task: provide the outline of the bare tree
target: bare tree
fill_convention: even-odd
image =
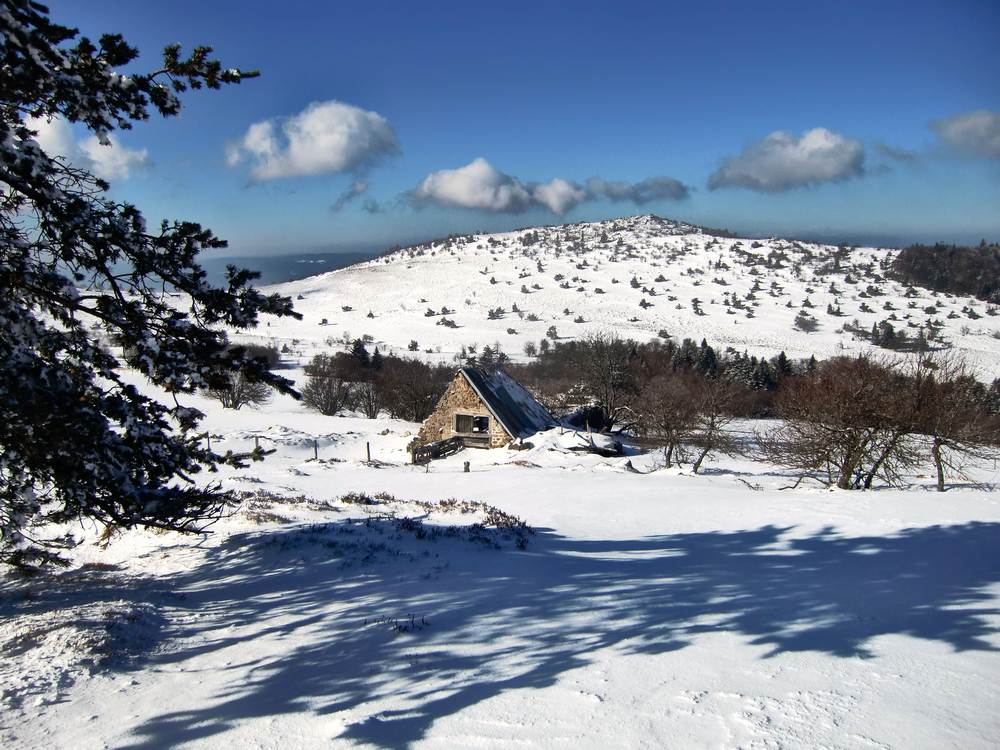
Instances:
[[[375,377],[355,384],[352,390],[352,400],[355,408],[359,410],[369,419],[377,418],[383,407],[384,389],[377,383]]]
[[[642,433],[662,446],[666,468],[670,468],[675,461],[680,462],[682,446],[691,440],[698,425],[698,406],[696,396],[700,384],[690,372],[670,371],[650,379],[642,391],[638,404],[640,415],[639,429]]]
[[[259,406],[267,403],[271,396],[271,388],[259,380],[253,379],[241,372],[230,373],[225,384],[217,385],[204,391],[205,395],[220,402],[223,407],[237,410],[246,405]],[[227,348],[229,354],[244,361],[258,363],[272,369],[280,362],[280,354],[274,346],[248,345],[235,345]]]
[[[964,467],[971,461],[993,457],[1000,442],[1000,417],[990,414],[985,401],[986,388],[972,376],[964,362],[957,357],[923,353],[907,364],[863,355],[853,358],[838,358],[824,363],[808,376],[790,381],[778,395],[777,408],[784,421],[780,427],[761,437],[761,446],[778,462],[808,471],[825,471],[830,482],[844,489],[871,489],[876,478],[899,486],[916,467],[929,460],[935,467],[938,491],[944,491],[948,472],[967,478]]]
[[[601,428],[609,430],[616,426],[623,428],[635,423],[635,415],[630,406],[638,389],[630,367],[630,362],[635,352],[634,342],[624,340],[613,333],[596,333],[588,336],[579,346],[576,353],[576,364],[580,378],[590,398],[604,412],[605,424]]]
[[[824,472],[829,482],[843,489],[870,487],[874,477],[881,474],[891,480],[897,478],[902,469],[914,462],[915,456],[905,438],[914,430],[908,416],[901,416],[899,394],[900,380],[892,365],[868,355],[853,358],[841,357],[827,361],[810,374],[788,381],[778,394],[776,406],[783,420],[782,425],[759,437],[766,454],[779,463],[807,471]]]
[[[228,383],[224,386],[205,390],[206,395],[220,402],[223,407],[237,410],[246,405],[259,406],[267,403],[271,396],[271,388],[265,383],[258,381],[250,380],[242,371],[228,374]]]
[[[454,374],[453,370],[444,366],[432,366],[417,360],[391,357],[386,359],[380,376],[376,382],[385,408],[393,417],[413,422],[422,422],[431,414],[437,402],[445,391]]]
[[[315,356],[305,368],[306,381],[301,390],[303,404],[327,416],[333,416],[346,407],[351,397],[351,384],[342,377],[341,369],[335,357],[323,354]]]
[[[899,485],[903,483],[907,474],[921,463],[923,453],[919,434],[923,416],[934,402],[933,384],[919,358],[903,365],[897,360],[879,362],[879,376],[870,394],[868,424],[875,431],[871,443],[867,466],[859,483],[865,489],[871,489],[876,477],[880,476],[890,484]]]
[[[976,382],[965,361],[955,354],[945,355],[925,355],[919,362],[919,373],[924,376],[925,388],[929,393],[926,407],[920,415],[919,428],[928,436],[930,443],[929,454],[935,469],[937,491],[944,492],[946,475],[950,473],[967,480],[966,466],[971,461],[995,458],[1000,440],[1000,416],[991,414],[976,393]]]
[[[742,392],[733,383],[720,379],[703,379],[696,398],[697,419],[692,441],[699,451],[692,468],[693,472],[697,474],[706,458],[713,453],[721,453],[725,455],[733,455],[738,452],[738,445],[728,428],[733,419],[734,408]]]

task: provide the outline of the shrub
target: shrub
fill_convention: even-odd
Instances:
[[[269,402],[271,394],[271,389],[266,383],[250,380],[248,376],[240,371],[228,374],[228,384],[206,390],[205,394],[209,397],[220,402],[223,407],[237,410],[246,405],[259,406]]]
[[[815,318],[814,318],[804,311],[800,311],[796,316],[793,323],[793,327],[798,330],[809,333],[816,331],[818,328],[818,323]]]
[[[453,370],[442,365],[432,366],[418,360],[395,357],[385,357],[380,377],[376,381],[376,386],[380,389],[383,407],[395,418],[416,422],[424,421],[431,413],[453,377]]]
[[[267,403],[271,396],[271,388],[264,383],[256,380],[241,372],[228,374],[228,382],[205,390],[205,395],[220,402],[223,407],[237,410],[244,406],[259,406]],[[280,353],[276,347],[261,345],[246,345],[229,347],[229,353],[244,359],[262,362],[270,369],[280,362]]]
[[[315,356],[305,368],[306,381],[301,390],[303,403],[309,408],[313,409],[326,416],[334,416],[349,405],[351,394],[351,385],[344,377],[346,367],[341,358],[321,354]]]

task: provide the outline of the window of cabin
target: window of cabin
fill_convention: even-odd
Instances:
[[[455,432],[461,434],[484,434],[489,432],[489,417],[463,414],[455,414]]]

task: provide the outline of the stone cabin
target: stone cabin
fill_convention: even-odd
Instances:
[[[477,368],[463,367],[455,376],[433,412],[427,419],[410,445],[410,449],[454,437],[460,437],[467,447],[497,448],[555,426],[557,422],[548,411],[518,382],[502,370],[485,371]]]

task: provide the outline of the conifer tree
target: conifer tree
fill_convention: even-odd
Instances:
[[[699,373],[712,378],[718,371],[718,358],[713,348],[708,344],[704,337],[699,348],[698,357],[696,368]]]
[[[371,357],[365,346],[364,342],[360,339],[355,339],[352,344],[350,355],[352,357],[357,361],[358,365],[364,368],[368,368],[371,363]]]
[[[107,183],[56,154],[45,153],[37,141],[36,122],[56,118],[89,130],[108,146],[110,133],[157,114],[167,117],[180,113],[180,94],[190,89],[216,89],[257,75],[221,65],[204,46],[183,57],[177,45],[164,49],[162,66],[152,73],[121,73],[139,54],[118,35],[103,35],[97,43],[51,21],[44,6],[25,0],[4,0],[0,23],[0,561],[26,566],[58,559],[58,548],[73,542],[51,526],[87,519],[106,529],[141,526],[193,531],[218,514],[225,499],[217,486],[194,482],[192,474],[224,464],[239,466],[262,453],[218,455],[195,431],[202,414],[180,403],[183,394],[225,385],[233,373],[290,394],[291,382],[270,372],[267,362],[227,346],[223,329],[253,328],[260,314],[295,315],[289,298],[262,295],[250,285],[256,274],[230,267],[223,288],[211,286],[197,260],[199,251],[226,246],[210,231],[193,222],[173,221],[150,228],[136,206],[110,198]],[[150,381],[172,395],[172,403],[159,403],[126,381],[119,371],[124,358]],[[181,294],[180,306],[167,295],[170,290]]]
[[[779,379],[792,373],[792,369],[791,364],[783,350],[772,360],[773,368]]]

